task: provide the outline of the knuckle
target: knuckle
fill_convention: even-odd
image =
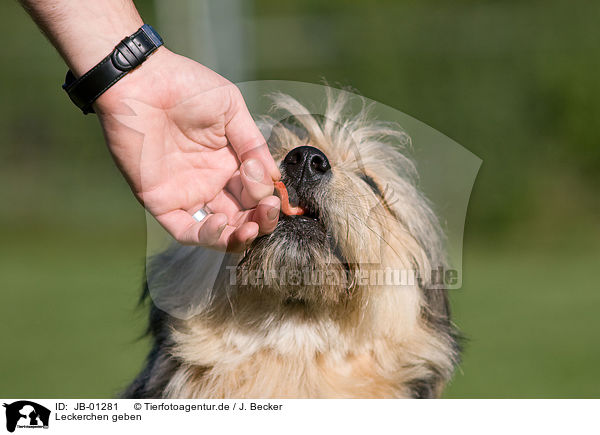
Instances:
[[[238,102],[243,102],[243,96],[238,86],[232,83],[231,83],[227,86],[229,86],[230,95],[233,101]]]

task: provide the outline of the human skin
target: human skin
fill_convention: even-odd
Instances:
[[[273,182],[279,180],[280,174],[263,137],[254,122],[237,87],[213,71],[162,46],[137,68],[125,76],[97,99],[93,106],[98,117],[110,152],[138,200],[177,241],[184,244],[200,245],[222,250],[241,251],[259,235],[272,232],[278,221],[280,202],[273,194]],[[134,33],[144,23],[130,0],[104,0],[100,2],[81,0],[21,0],[22,4],[56,48],[75,75],[79,77],[99,62],[125,37]],[[191,215],[201,208],[211,212],[202,222],[196,222]]]

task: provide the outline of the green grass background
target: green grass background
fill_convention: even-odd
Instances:
[[[597,271],[600,264],[600,129],[596,126],[600,115],[597,3],[592,1],[483,1],[329,2],[256,0],[247,13],[261,25],[252,41],[257,63],[255,76],[240,79],[274,79],[318,82],[325,76],[330,82],[353,86],[365,95],[406,112],[450,136],[482,158],[484,162],[472,196],[465,232],[463,288],[452,292],[454,319],[468,338],[462,363],[445,397],[600,397],[600,288]],[[0,30],[10,42],[3,47],[0,88],[0,397],[113,397],[139,370],[149,343],[138,338],[144,330],[145,310],[135,309],[143,275],[145,247],[145,217],[106,152],[99,127],[93,116],[81,117],[60,90],[65,68],[60,59],[14,1],[0,5]],[[148,22],[154,22],[152,2],[137,2]],[[294,26],[277,24],[282,17],[298,23]]]

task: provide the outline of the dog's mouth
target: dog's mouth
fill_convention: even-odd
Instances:
[[[305,244],[314,243],[320,244],[322,250],[329,250],[336,259],[347,268],[348,263],[328,226],[327,214],[324,206],[319,203],[318,199],[321,198],[321,202],[326,202],[325,196],[325,192],[313,186],[304,186],[297,189],[290,189],[291,193],[289,198],[290,206],[302,209],[302,214],[296,215],[288,215],[282,211],[280,214],[280,223],[274,233],[280,232],[284,236],[301,238]]]
[[[299,217],[301,216],[315,220],[320,220],[322,212],[320,202],[324,202],[324,198],[326,191],[326,182],[314,183],[301,183],[297,181],[291,181],[284,173],[281,184],[286,190],[284,195],[278,193],[282,202],[282,214],[294,217]],[[287,201],[289,204],[284,203]]]
[[[286,216],[292,219],[298,219],[311,220],[316,222],[320,222],[320,218],[321,214],[319,209],[316,205],[309,201],[303,200],[299,200],[296,205],[303,210],[303,214],[294,216]]]
[[[258,239],[268,239],[272,240],[283,239],[287,242],[281,246],[291,251],[291,246],[306,247],[310,245],[314,247],[318,246],[322,249],[330,249],[336,246],[327,227],[326,211],[320,202],[326,203],[324,186],[312,184],[301,184],[292,182],[284,175],[282,182],[283,190],[279,187],[276,191],[282,201],[279,222],[273,233],[262,236]]]
[[[280,220],[286,222],[281,229],[286,232],[292,229],[306,235],[309,235],[314,232],[322,233],[324,237],[322,240],[327,246],[336,260],[343,266],[346,271],[349,271],[349,264],[340,247],[333,235],[328,229],[325,214],[317,200],[318,190],[310,186],[306,186],[292,191],[300,193],[295,193],[293,197],[290,197],[290,203],[294,206],[301,207],[303,211],[303,215],[287,215],[280,212]]]
[[[335,236],[335,232],[328,228],[330,222],[328,204],[332,203],[327,185],[328,179],[318,183],[293,183],[291,189],[284,173],[283,181],[289,190],[289,207],[282,206],[279,222],[273,232],[257,238],[245,252],[238,265],[241,270],[257,271],[259,275],[277,276],[278,280],[264,280],[251,285],[260,289],[265,294],[275,294],[287,306],[293,306],[316,303],[337,303],[349,293],[348,281],[349,264]],[[300,213],[290,214],[283,212],[285,207]]]
[[[321,215],[320,210],[316,203],[304,188],[303,194],[299,195],[298,190],[292,187],[288,187],[281,180],[280,182],[275,183],[275,194],[279,197],[281,201],[280,220],[284,220],[292,222],[297,219],[300,222],[310,221],[318,223]]]

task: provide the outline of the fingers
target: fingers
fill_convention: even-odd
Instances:
[[[188,213],[182,210],[177,210],[156,217],[160,224],[180,243],[184,245],[198,245],[223,251],[240,252],[247,248],[259,234],[259,224],[244,218],[238,223],[234,225],[228,225],[228,217],[223,213],[211,214],[199,223]]]
[[[259,226],[254,222],[247,222],[237,227],[232,227],[228,226],[226,229],[226,233],[222,235],[218,248],[230,252],[240,252],[246,249],[255,239],[259,233]]]
[[[229,119],[225,127],[225,133],[229,141],[236,152],[239,160],[243,162],[251,158],[256,159],[261,162],[268,176],[273,180],[279,180],[281,175],[277,166],[270,153],[265,140],[251,116],[247,108],[240,91],[237,87],[231,86],[231,97],[232,103],[230,109]]]
[[[186,245],[198,245],[210,247],[215,247],[221,239],[227,226],[228,220],[227,216],[223,213],[219,213],[211,214],[200,222],[198,222],[188,213],[182,210],[175,210],[156,217],[160,224],[180,243]]]
[[[242,163],[239,173],[235,174],[227,185],[228,190],[236,197],[244,209],[249,209],[255,207],[262,199],[273,195],[274,186],[271,177],[264,171],[262,163],[255,159],[250,159]]]
[[[229,220],[230,225],[235,225],[239,218],[240,213],[242,210],[241,206],[238,201],[232,193],[226,190],[223,190],[216,195],[215,198],[206,204],[205,208],[214,212],[218,212],[225,213]]]
[[[261,200],[255,208],[251,210],[241,210],[240,206],[233,195],[228,192],[220,192],[215,199],[207,204],[206,208],[213,210],[217,210],[224,213],[228,216],[230,225],[235,226],[240,226],[247,222],[256,222],[259,227],[259,234],[268,234],[274,230],[278,222],[280,209],[280,199],[274,196],[269,196]]]
[[[237,223],[238,227],[227,225],[218,242],[211,247],[218,249],[225,250],[229,252],[240,252],[244,250],[260,235],[271,233],[275,228],[277,224],[279,215],[279,199],[273,196],[264,199],[259,203],[255,210],[241,212],[238,218]]]
[[[270,176],[266,174],[261,163],[255,159],[250,159],[242,163],[240,169],[229,181],[227,185],[227,190],[231,192],[241,205],[243,209],[249,209],[254,207],[263,199],[273,195],[274,184]]]
[[[259,234],[268,234],[274,231],[279,219],[280,207],[281,204],[279,198],[273,196],[262,199],[252,214],[251,219],[259,225]]]
[[[262,163],[256,159],[248,159],[242,163],[240,171],[243,188],[241,196],[242,205],[246,208],[256,205],[260,200],[273,194],[274,187],[272,178],[264,171]]]

